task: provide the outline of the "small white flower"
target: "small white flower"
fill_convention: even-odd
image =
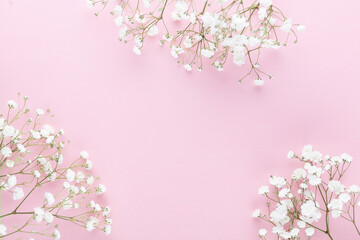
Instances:
[[[214,52],[209,49],[202,49],[201,51],[201,55],[207,58],[211,58],[214,54]]]
[[[310,237],[314,235],[315,231],[314,228],[307,228],[305,231],[306,236]]]
[[[111,225],[106,225],[104,229],[105,234],[108,235],[111,233]]]
[[[92,185],[94,182],[94,177],[93,176],[89,176],[87,179],[87,184]]]
[[[3,147],[1,150],[1,154],[5,157],[10,157],[12,154],[12,150],[8,147]]]
[[[116,5],[114,8],[114,14],[118,15],[122,15],[123,13],[123,9],[120,5]]]
[[[55,199],[52,193],[48,192],[46,192],[44,196],[45,198],[45,199],[49,205],[52,205],[55,201]]]
[[[91,170],[93,165],[91,160],[87,160],[85,164],[85,168],[88,170]]]
[[[287,155],[287,158],[290,159],[294,157],[295,155],[293,151],[289,151]]]
[[[44,110],[43,110],[39,108],[37,109],[36,110],[36,114],[39,116],[43,115],[45,113]]]
[[[285,32],[289,32],[290,31],[292,27],[292,23],[291,19],[286,19],[283,23],[280,28],[281,28],[281,30]]]
[[[67,180],[70,182],[74,181],[75,177],[75,172],[73,170],[69,169],[68,168],[66,175]]]
[[[105,192],[106,191],[106,187],[102,184],[99,184],[97,188],[96,187],[96,191],[99,195]]]
[[[24,193],[22,188],[18,187],[16,187],[13,192],[13,199],[15,200],[19,200],[24,197]]]
[[[34,177],[36,178],[40,178],[41,175],[39,171],[37,170],[36,169],[33,173]]]
[[[34,209],[34,213],[36,222],[40,223],[43,219],[44,217],[44,213],[45,213],[43,209],[41,207],[37,207],[35,208]]]
[[[124,39],[127,35],[127,30],[128,30],[126,26],[125,26],[119,29],[119,38],[120,40]]]
[[[6,125],[3,129],[3,130],[2,134],[6,137],[13,137],[16,131],[15,132],[15,128],[9,125]]]
[[[7,103],[8,107],[11,108],[17,108],[17,106],[18,106],[16,102],[12,100],[9,100]]]
[[[54,218],[51,212],[47,212],[43,214],[45,215],[43,216],[45,221],[47,222],[45,223],[49,223],[48,224],[53,222]]]
[[[17,179],[15,175],[10,175],[12,176],[8,176],[7,183],[9,189],[13,187],[17,184]]]
[[[115,25],[117,26],[121,26],[123,23],[123,16],[119,15],[118,17],[114,19]]]
[[[16,163],[12,160],[8,160],[10,159],[6,160],[6,166],[10,168],[13,168],[15,164]]]
[[[17,144],[17,150],[18,148],[19,152],[24,153],[26,152],[26,148],[21,144]]]
[[[264,80],[263,80],[259,78],[255,80],[254,79],[254,84],[257,86],[262,86],[264,84]]]
[[[133,48],[133,52],[137,55],[141,55],[141,48],[137,46],[134,46]]]
[[[157,26],[155,25],[153,26],[149,29],[148,34],[150,36],[154,36],[158,34],[159,32],[159,30]]]
[[[189,64],[185,64],[187,65],[184,65],[185,70],[188,71],[192,71],[192,66]]]
[[[304,32],[306,30],[306,26],[302,25],[298,25],[297,30],[299,32]]]
[[[269,193],[269,187],[267,186],[263,186],[259,188],[258,193],[258,194],[263,195],[265,195]]]
[[[55,229],[53,232],[52,236],[55,240],[59,240],[61,237],[61,235],[59,231]]]
[[[265,237],[267,233],[267,230],[265,229],[260,229],[259,232],[259,236],[261,237]]]
[[[252,214],[253,218],[254,216],[255,218],[260,217],[261,214],[260,209],[256,209]]]
[[[6,230],[7,232],[7,228],[4,224],[0,224],[0,235],[5,235],[7,234]]]
[[[272,0],[261,0],[259,1],[261,5],[267,9],[268,8],[272,5]]]

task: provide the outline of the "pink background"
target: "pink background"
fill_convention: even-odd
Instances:
[[[161,49],[156,42],[147,43],[142,57],[134,56],[131,47],[117,42],[117,30],[110,16],[95,17],[84,1],[14,0],[1,0],[0,5],[0,100],[2,110],[6,100],[16,98],[17,91],[29,96],[31,107],[50,107],[56,115],[54,125],[59,128],[63,127],[72,142],[71,151],[76,153],[85,148],[90,152],[96,171],[108,188],[106,197],[113,210],[113,234],[106,239],[140,240],[216,240],[257,239],[257,229],[265,225],[251,218],[251,211],[265,203],[257,194],[258,187],[266,183],[270,174],[289,176],[293,167],[299,166],[285,159],[289,149],[300,152],[303,145],[310,143],[323,153],[337,154],[348,152],[354,156],[350,182],[360,182],[360,177],[356,171],[360,166],[360,107],[358,58],[360,53],[358,17],[360,2],[353,0],[331,5],[328,1],[276,1],[293,20],[307,25],[307,31],[301,35],[299,43],[264,55],[263,67],[274,75],[276,79],[267,81],[262,88],[255,87],[249,78],[240,86],[235,77],[246,70],[229,66],[223,74],[209,68],[205,71],[188,73],[172,59],[168,49]],[[74,239],[74,234],[80,239],[105,239],[101,233],[88,234],[74,226],[67,226],[62,232],[64,239]],[[337,239],[354,239],[353,229],[338,228]],[[326,239],[320,233],[316,239]]]

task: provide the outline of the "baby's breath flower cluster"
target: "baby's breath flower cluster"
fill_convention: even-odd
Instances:
[[[64,131],[55,129],[49,125],[41,123],[45,115],[49,114],[49,110],[36,109],[34,116],[30,117],[30,109],[26,107],[27,97],[22,101],[19,94],[19,101],[17,102],[11,100],[7,102],[8,107],[6,116],[0,114],[0,193],[5,203],[0,216],[0,238],[14,239],[28,234],[32,235],[32,240],[36,236],[47,237],[60,240],[59,224],[63,221],[71,222],[90,231],[97,229],[102,230],[108,235],[111,231],[110,208],[101,206],[95,202],[94,197],[105,192],[106,188],[101,184],[94,184],[98,181],[91,173],[92,163],[87,152],[82,150],[79,157],[69,164],[64,158],[62,153],[66,142],[63,139]],[[16,216],[16,226],[11,226],[9,221],[13,221]],[[5,201],[15,201],[10,203]],[[15,206],[10,208],[7,206]]]
[[[260,69],[259,62],[260,53],[263,48],[277,49],[288,43],[290,35],[293,35],[295,44],[297,40],[296,31],[301,32],[305,30],[305,26],[293,23],[291,19],[286,17],[282,11],[269,0],[256,0],[246,5],[243,0],[202,0],[198,1],[192,0],[137,0],[132,1],[124,0],[87,0],[87,4],[91,8],[99,4],[102,5],[100,12],[113,1],[115,5],[111,12],[115,17],[115,23],[119,28],[119,40],[126,42],[133,40],[134,44],[133,49],[135,54],[141,55],[145,43],[145,39],[159,35],[161,36],[160,45],[169,42],[171,54],[188,71],[197,68],[200,72],[203,68],[203,59],[210,59],[212,66],[223,72],[225,64],[230,58],[235,65],[241,66],[248,62],[251,68],[239,81],[251,74],[256,76],[255,84],[260,85],[264,84],[263,77],[273,77]],[[166,19],[171,19],[176,22],[172,27]]]
[[[326,235],[329,239],[333,239],[332,232],[330,229],[330,221],[340,218],[347,220],[352,224],[360,238],[360,232],[355,217],[357,210],[360,206],[359,198],[360,196],[360,186],[354,185],[346,187],[341,181],[352,161],[352,157],[345,153],[340,156],[324,156],[318,151],[314,151],[312,145],[308,145],[303,148],[301,156],[296,155],[291,150],[288,154],[288,159],[296,159],[303,163],[303,167],[295,169],[290,179],[276,176],[271,176],[269,180],[270,186],[262,186],[257,192],[267,198],[267,208],[265,212],[258,209],[253,212],[253,216],[261,219],[273,225],[271,231],[276,237],[276,239],[313,239],[316,231]],[[267,229],[259,229],[259,238],[266,239],[267,233]]]

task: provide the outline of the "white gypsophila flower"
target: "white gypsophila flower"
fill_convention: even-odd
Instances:
[[[129,29],[125,26],[119,29],[119,38],[120,40],[124,39],[127,35],[127,30]]]
[[[283,177],[271,176],[269,180],[269,183],[275,187],[280,188],[286,185],[286,181]]]
[[[38,170],[35,170],[33,173],[34,177],[36,178],[40,178],[41,174]]]
[[[272,221],[278,225],[283,225],[289,222],[290,220],[290,219],[288,215],[288,207],[284,204],[278,203],[276,206],[275,210],[274,210],[270,213],[270,217],[271,221]]]
[[[292,23],[291,19],[286,19],[282,24],[280,28],[281,28],[281,30],[285,32],[289,32],[290,31],[292,27]]]
[[[202,56],[206,57],[207,58],[211,58],[214,54],[214,52],[209,49],[202,49],[201,52]]]
[[[86,226],[87,231],[91,232],[92,231],[93,231],[98,224],[98,220],[96,218],[92,217],[86,222],[85,228]]]
[[[298,25],[297,30],[299,32],[304,32],[306,30],[306,26],[302,25]]]
[[[306,227],[306,223],[303,221],[299,220],[298,222],[297,220],[297,224],[300,229],[302,229]]]
[[[264,84],[264,80],[263,80],[259,78],[254,80],[254,85],[258,86],[262,86]]]
[[[52,205],[55,201],[55,199],[52,193],[48,192],[47,191],[44,195],[46,202],[47,200],[48,205]]]
[[[89,155],[87,151],[83,151],[81,152],[80,153],[80,157],[86,160],[89,159]]]
[[[111,225],[106,225],[104,229],[105,234],[108,235],[111,233]]]
[[[328,185],[329,191],[336,193],[334,194],[339,194],[345,191],[345,186],[340,183],[340,181],[332,180],[330,181],[329,181]]]
[[[351,198],[352,197],[348,194],[346,193],[342,193],[339,195],[339,199],[344,203],[350,202],[349,201]]]
[[[15,175],[10,175],[9,177],[8,175],[7,184],[9,189],[10,189],[16,185],[17,183],[17,179]]]
[[[11,149],[8,147],[4,147],[1,149],[1,153],[4,157],[8,158],[6,157],[11,157],[12,153]]]
[[[278,194],[278,195],[280,198],[284,198],[287,197],[290,192],[290,189],[286,188],[284,188],[280,190]]]
[[[21,144],[17,144],[17,148],[19,152],[24,153],[26,152],[26,148]]]
[[[19,200],[23,198],[24,197],[24,193],[22,188],[18,187],[16,187],[13,191],[13,200]]]
[[[113,13],[114,11],[114,14],[118,15],[122,15],[123,13],[123,9],[120,5],[116,5],[114,8]]]
[[[260,0],[259,3],[264,7],[267,9],[268,8],[272,5],[272,0]]]
[[[293,151],[289,151],[287,155],[287,158],[290,159],[294,157],[295,155]]]
[[[265,237],[267,233],[267,230],[265,229],[260,229],[259,232],[259,236],[261,237]]]
[[[36,114],[39,116],[43,115],[45,113],[44,110],[43,110],[39,108],[36,109]]]
[[[184,65],[185,70],[188,71],[192,71],[192,66],[189,64],[185,64],[187,65]]]
[[[352,185],[348,188],[348,192],[351,194],[355,194],[360,193],[360,187],[357,185]]]
[[[103,212],[103,216],[107,216],[105,217],[109,216],[110,212],[111,211],[109,206],[105,206],[107,207],[104,207]]]
[[[15,132],[15,128],[9,125],[6,125],[3,129],[3,130],[2,134],[6,137],[10,137],[14,136]]]
[[[15,164],[16,163],[12,160],[8,159],[7,161],[6,159],[6,166],[10,168],[13,168]]]
[[[76,173],[75,179],[77,183],[78,183],[82,182],[85,178],[85,176],[83,172],[80,171]]]
[[[7,228],[4,224],[0,224],[0,235],[6,235],[7,233]]]
[[[61,234],[60,233],[56,228],[53,232],[52,236],[55,240],[59,240],[61,238]]]
[[[87,184],[92,185],[93,184],[95,179],[94,178],[93,176],[89,176],[87,179]]]
[[[36,222],[40,223],[43,220],[45,212],[44,211],[41,207],[37,207],[35,208],[34,209],[34,215]]]
[[[106,191],[106,187],[102,184],[99,184],[97,188],[96,187],[96,191],[99,195],[105,192]]]
[[[137,55],[141,55],[141,47],[135,46],[133,48],[133,52]]]
[[[155,25],[153,26],[149,29],[148,34],[150,36],[154,36],[158,34],[159,32],[159,30],[157,26]]]
[[[332,199],[330,203],[329,202],[328,207],[331,211],[332,216],[333,218],[337,218],[341,216],[343,207],[343,201],[342,201],[339,199]]]
[[[231,21],[231,28],[232,28],[237,31],[240,31],[249,26],[249,24],[246,17],[245,17],[240,14],[233,14]]]
[[[45,212],[43,216],[44,219],[47,224],[52,223],[54,219],[54,217],[51,212]]]
[[[306,228],[305,233],[305,235],[309,237],[313,236],[315,232],[314,228]]]
[[[321,213],[317,205],[314,201],[309,200],[302,204],[301,209],[301,216],[300,218],[304,221],[311,224],[314,221],[318,221],[321,217]]]
[[[296,181],[301,179],[305,179],[307,175],[306,169],[305,171],[303,168],[297,168],[299,169],[295,169],[292,175],[292,179]]]
[[[339,165],[343,162],[343,159],[340,157],[338,156],[334,156],[329,159],[331,160],[328,160],[330,164],[331,165],[336,165],[334,166]]]
[[[262,8],[259,8],[258,12],[258,16],[259,20],[264,20],[267,16],[267,9],[264,7],[260,7]]]
[[[259,188],[258,193],[258,194],[263,195],[265,195],[269,193],[269,187],[267,186],[263,186]]]
[[[120,15],[118,16],[114,19],[115,25],[119,27],[120,26],[122,25],[124,21],[123,16]]]
[[[69,169],[68,168],[66,175],[67,180],[70,182],[74,181],[75,179],[75,172],[73,170]]]
[[[311,145],[306,145],[303,147],[302,154],[302,158],[306,159],[304,160],[309,160],[311,158],[311,154],[313,150],[313,146]]]
[[[41,136],[46,138],[55,133],[55,132],[52,126],[51,126],[47,124],[45,124],[40,131]]]
[[[8,107],[11,108],[15,108],[13,109],[17,108],[18,105],[17,104],[14,100],[9,100],[7,103]]]
[[[91,160],[86,160],[85,167],[87,170],[91,170],[93,166],[93,165]]]
[[[256,209],[252,214],[253,218],[254,216],[255,218],[260,217],[261,214],[260,209]]]
[[[341,157],[345,162],[350,163],[352,162],[352,158],[349,154],[345,153],[344,152],[341,156]]]
[[[31,136],[35,139],[40,139],[41,137],[40,133],[38,131],[30,130],[30,132]]]

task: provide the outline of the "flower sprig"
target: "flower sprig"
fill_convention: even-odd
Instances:
[[[288,154],[288,159],[296,159],[303,163],[303,167],[295,169],[290,179],[276,176],[271,176],[269,180],[270,186],[262,186],[257,192],[267,198],[266,211],[262,212],[259,208],[252,213],[254,217],[259,218],[271,224],[272,228],[272,233],[276,235],[278,239],[312,239],[316,231],[326,235],[330,239],[334,239],[330,227],[330,221],[340,218],[344,219],[351,223],[358,234],[360,239],[359,223],[355,219],[356,212],[360,205],[360,186],[354,185],[346,187],[341,181],[351,164],[352,158],[349,154],[345,153],[339,156],[324,156],[318,151],[314,151],[311,145],[308,145],[303,148],[301,156],[296,155],[291,150]],[[259,238],[266,239],[267,229],[259,229]]]
[[[67,221],[91,231],[97,228],[109,235],[111,228],[110,207],[101,205],[95,202],[95,197],[105,192],[107,188],[101,184],[94,185],[98,178],[91,174],[92,163],[87,152],[82,150],[79,157],[70,163],[64,159],[63,152],[64,148],[67,143],[64,139],[64,129],[56,130],[49,125],[42,123],[44,115],[50,114],[48,110],[36,109],[33,118],[29,116],[31,111],[26,104],[29,97],[24,97],[22,101],[19,94],[19,101],[17,102],[11,100],[7,102],[8,108],[5,116],[0,113],[0,193],[5,200],[15,201],[16,205],[11,210],[8,206],[15,205],[7,203],[3,209],[4,213],[0,213],[0,238],[6,238],[13,239],[17,236],[30,235],[34,236],[51,237],[55,239],[60,239],[59,224],[63,221]],[[10,227],[7,219],[13,219],[17,216],[16,226]]]
[[[243,0],[218,0],[214,1],[208,0],[204,1],[186,0],[146,0],[140,1],[116,0],[114,4],[110,4],[111,0],[86,0],[90,8],[101,4],[100,10],[95,14],[97,15],[109,5],[114,7],[111,13],[116,17],[114,21],[119,28],[119,39],[126,43],[130,41],[134,42],[133,50],[135,54],[141,55],[147,38],[161,35],[160,46],[169,41],[171,54],[188,72],[195,68],[202,72],[204,65],[204,59],[209,59],[212,66],[219,71],[223,71],[226,62],[231,58],[234,65],[241,66],[248,62],[250,66],[249,71],[239,78],[240,83],[246,77],[252,74],[256,76],[255,85],[262,85],[264,77],[272,78],[272,76],[263,71],[260,67],[260,54],[264,48],[278,49],[282,46],[286,46],[293,36],[293,41],[297,43],[297,32],[305,31],[305,26],[293,23],[271,0],[256,0],[246,5]],[[178,23],[170,26],[169,18]]]

